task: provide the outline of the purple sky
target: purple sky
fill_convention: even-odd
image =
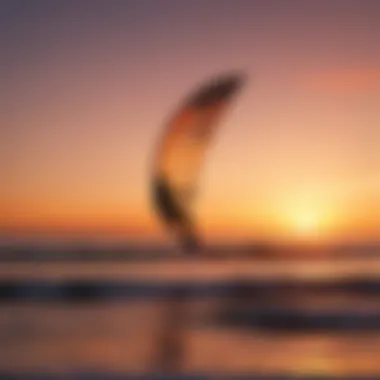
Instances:
[[[320,229],[338,236],[377,237],[380,229],[380,2],[365,0],[277,0],[241,0],[29,1],[11,0],[0,3],[1,101],[0,169],[5,184],[0,191],[0,207],[5,210],[0,219],[3,234],[51,233],[116,233],[131,237],[160,234],[149,201],[149,167],[157,140],[169,115],[189,91],[211,76],[237,69],[246,71],[251,80],[222,123],[217,139],[208,156],[198,207],[202,227],[208,236],[224,234],[241,237],[288,236]]]

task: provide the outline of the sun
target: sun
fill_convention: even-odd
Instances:
[[[292,240],[300,240],[304,242],[317,242],[323,240],[327,235],[331,217],[330,219],[329,206],[323,202],[319,202],[315,199],[307,199],[300,197],[297,199],[286,203],[282,209],[281,215],[283,230],[286,236]]]
[[[323,217],[318,211],[311,208],[303,208],[305,209],[296,210],[292,213],[291,218],[289,222],[290,226],[299,237],[303,237],[307,238],[316,237],[321,233],[321,229],[323,222]]]

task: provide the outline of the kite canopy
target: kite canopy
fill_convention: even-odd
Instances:
[[[240,75],[233,74],[216,78],[197,89],[182,105],[166,127],[155,158],[153,174],[153,194],[155,206],[161,218],[170,229],[175,232],[185,247],[190,249],[198,247],[198,239],[192,215],[192,203],[206,152],[222,114],[243,83],[244,77]]]

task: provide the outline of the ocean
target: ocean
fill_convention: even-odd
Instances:
[[[380,258],[321,258],[314,260],[300,258],[268,260],[249,258],[232,259],[184,258],[167,257],[159,260],[62,262],[0,262],[0,378],[94,378],[133,377],[157,374],[193,375],[200,378],[245,375],[249,378],[314,378],[318,376],[329,378],[371,377],[380,379]]]

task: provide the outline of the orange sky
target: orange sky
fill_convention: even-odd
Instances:
[[[129,239],[166,238],[150,207],[149,178],[153,156],[165,122],[189,91],[210,76],[234,69],[244,69],[251,79],[222,121],[215,144],[208,153],[197,206],[200,228],[208,239],[333,240],[380,240],[380,75],[380,4],[370,1],[237,1],[179,2],[164,0],[160,2],[106,2],[102,5],[69,4],[49,7],[36,7],[4,5],[0,42],[6,59],[0,70],[5,80],[0,92],[4,110],[1,114],[0,167],[4,183],[0,190],[0,227],[2,236],[115,236]]]

